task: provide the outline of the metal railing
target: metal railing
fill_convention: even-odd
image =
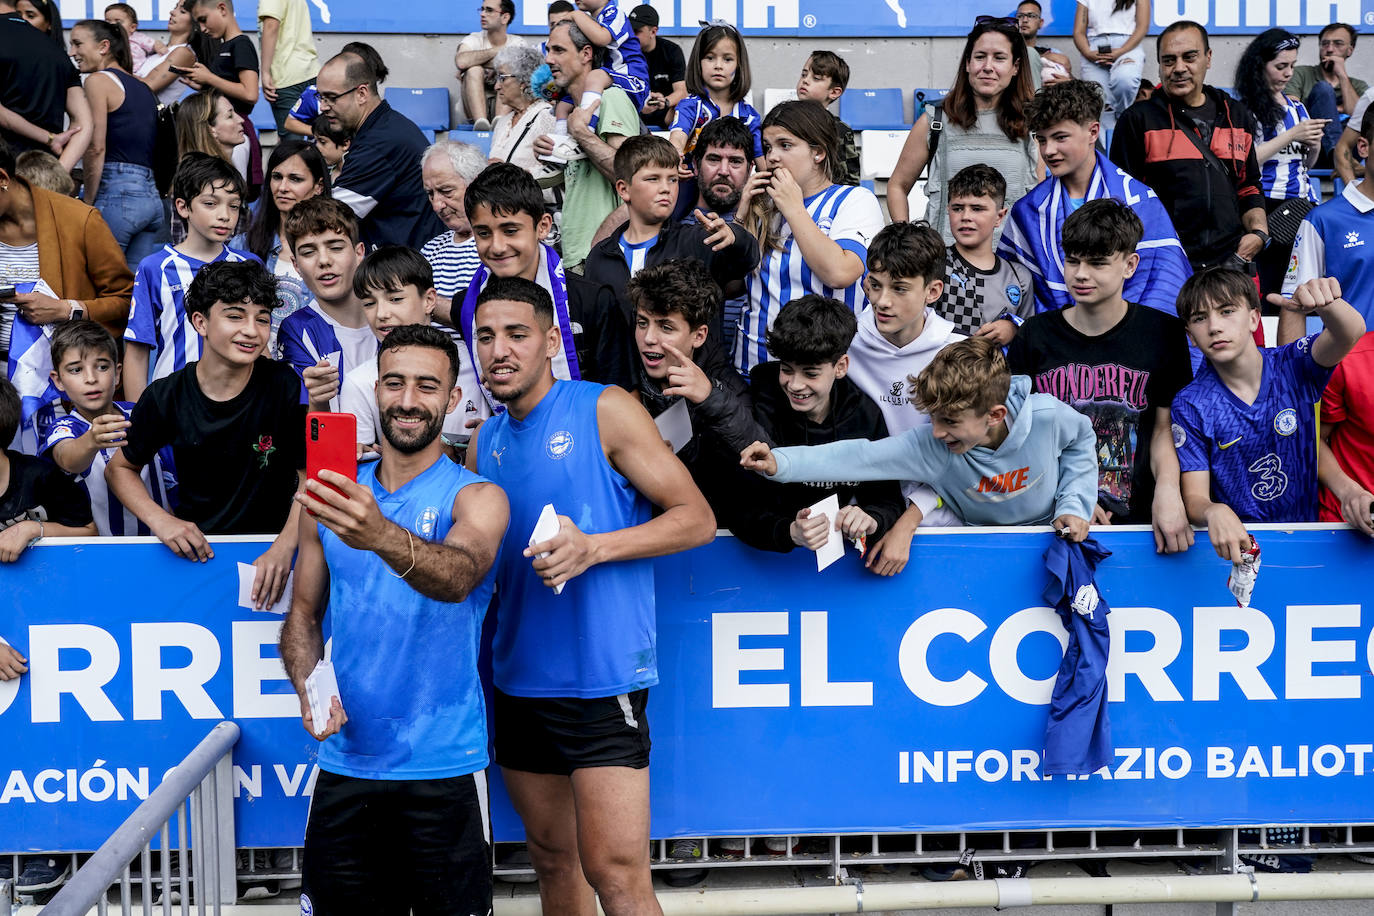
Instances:
[[[198,916],[210,911],[219,915],[222,906],[235,901],[236,885],[231,752],[241,733],[235,722],[220,722],[165,778],[41,911],[41,916],[85,916],[94,905],[101,916],[108,912],[108,889],[118,883],[122,915],[129,916],[134,908],[134,892],[139,890],[142,913],[151,916],[155,906],[155,890],[160,896],[160,908],[164,916],[171,916],[174,896],[179,896],[179,913],[189,914],[193,902]],[[153,861],[153,841],[157,838],[160,863],[155,872]],[[140,865],[137,874],[131,871],[135,858]],[[172,841],[174,819],[176,840]]]

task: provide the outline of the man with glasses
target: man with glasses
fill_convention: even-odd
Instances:
[[[1348,76],[1347,61],[1353,54],[1357,39],[1354,27],[1337,21],[1324,27],[1319,34],[1319,65],[1297,66],[1285,90],[1286,95],[1303,102],[1312,118],[1330,119],[1322,139],[1322,151],[1316,164],[1318,168],[1332,167],[1332,150],[1341,138],[1342,122],[1340,115],[1353,115],[1358,101],[1368,89],[1367,82]],[[1358,134],[1358,123],[1352,122],[1351,127]]]
[[[508,44],[519,46],[525,44],[522,39],[506,32],[516,13],[513,0],[483,0],[479,10],[480,30],[467,35],[459,44],[455,57],[455,65],[463,90],[464,112],[472,119],[474,130],[491,130],[491,120],[505,113],[508,109],[497,95],[492,114],[488,117],[486,95],[489,89],[494,89],[496,72],[491,63],[497,51]]]
[[[1017,6],[1015,17],[1017,26],[1026,44],[1032,74],[1036,89],[1071,79],[1071,64],[1068,57],[1056,49],[1037,45],[1038,34],[1044,23],[1042,6],[1039,0],[1024,0]]]
[[[421,157],[428,144],[422,132],[407,118],[394,110],[380,96],[375,72],[360,56],[346,52],[332,57],[321,70],[316,82],[321,117],[334,129],[353,132],[353,139],[340,174],[334,185],[334,197],[346,203],[358,216],[361,239],[368,249],[385,244],[402,244],[418,249],[445,229],[443,224],[430,206],[422,182]]]

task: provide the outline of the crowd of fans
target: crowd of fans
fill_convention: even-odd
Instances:
[[[495,134],[489,156],[455,138],[431,142],[381,94],[388,70],[372,46],[355,42],[318,66],[303,0],[262,2],[261,55],[236,24],[232,0],[187,0],[169,13],[166,43],[142,35],[133,9],[121,3],[63,33],[52,3],[0,0],[0,352],[0,443],[0,562],[12,562],[39,537],[151,534],[191,561],[213,556],[208,534],[271,534],[252,591],[260,607],[279,600],[301,544],[305,411],[354,414],[359,462],[399,459],[378,351],[456,347],[441,448],[483,474],[487,423],[507,434],[520,398],[507,377],[520,335],[492,324],[492,301],[526,303],[546,336],[550,378],[615,386],[634,395],[636,416],[666,417],[683,401],[691,435],[675,451],[721,526],[759,550],[818,549],[832,528],[865,545],[864,566],[879,576],[901,573],[920,526],[1051,524],[1075,542],[1099,524],[1150,524],[1161,553],[1187,551],[1199,526],[1218,555],[1237,563],[1251,550],[1250,523],[1342,521],[1374,536],[1374,247],[1374,185],[1354,178],[1374,139],[1366,87],[1345,72],[1357,33],[1337,23],[1321,33],[1321,65],[1297,68],[1299,37],[1270,28],[1244,51],[1230,93],[1209,84],[1210,39],[1201,24],[1176,21],[1156,39],[1159,86],[1140,85],[1148,2],[1084,2],[1074,31],[1084,79],[1071,78],[1066,54],[1037,44],[1039,2],[1025,0],[1011,17],[978,17],[943,105],[919,113],[883,204],[860,180],[854,134],[831,110],[850,80],[844,59],[822,50],[802,61],[796,100],[754,110],[746,40],[728,23],[706,23],[688,55],[657,35],[658,15],[646,5],[624,14],[613,0],[554,0],[541,47],[509,34],[512,0],[487,0],[455,59],[469,117]],[[248,115],[260,94],[270,101],[282,137],[264,162]],[[1323,204],[1309,170],[1326,159],[1347,179],[1343,192]],[[907,193],[925,175],[926,219],[909,222]],[[24,673],[23,655],[0,642],[0,678]],[[1278,313],[1277,347],[1264,348],[1261,315]],[[835,519],[806,508],[837,489]]]

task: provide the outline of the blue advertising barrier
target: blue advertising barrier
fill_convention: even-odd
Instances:
[[[1043,602],[1045,530],[1001,529],[921,535],[904,574],[884,580],[865,572],[854,553],[820,574],[806,550],[782,556],[751,551],[730,537],[656,564],[661,685],[650,692],[654,836],[784,834],[1050,827],[1139,827],[1374,822],[1373,620],[1366,617],[1374,544],[1342,527],[1310,525],[1284,531],[1255,527],[1264,555],[1252,609],[1237,608],[1225,586],[1229,565],[1217,559],[1204,537],[1185,556],[1157,556],[1148,530],[1105,530],[1097,536],[1114,554],[1100,570],[1098,585],[1113,609],[1108,691],[1116,762],[1088,778],[1042,778],[1039,758],[1064,630]],[[0,843],[21,849],[94,849],[217,720],[233,717],[244,733],[235,751],[237,840],[240,846],[298,845],[314,780],[314,751],[274,649],[281,618],[237,607],[237,567],[262,553],[262,539],[215,539],[215,559],[195,565],[144,539],[42,543],[0,570],[0,633],[29,656],[31,673],[0,688]],[[498,791],[492,807],[496,839],[519,839],[519,822]]]
[[[649,0],[660,14],[662,35],[695,35],[700,20],[720,18],[738,26],[745,35],[782,38],[811,37],[881,37],[964,36],[979,8],[917,0],[869,0],[860,4],[843,0]],[[1310,34],[1333,21],[1374,25],[1374,0],[1154,0],[1152,33],[1181,18],[1199,21],[1215,34],[1255,34],[1275,25]],[[360,0],[310,0],[311,23],[316,32],[465,34],[478,28],[477,5],[457,5],[439,0],[420,0],[404,4],[378,4]],[[516,0],[517,12],[511,31],[522,34],[545,34],[548,0]],[[1045,36],[1070,36],[1078,0],[1045,0]],[[82,18],[102,18],[105,0],[61,0],[62,16],[67,26]],[[162,27],[172,0],[132,0],[145,30]],[[257,30],[254,5],[245,3],[237,11],[242,29]],[[1008,0],[1000,9],[993,5],[981,11],[996,14],[1014,12],[1015,0]],[[637,0],[621,0],[620,6],[627,14]]]

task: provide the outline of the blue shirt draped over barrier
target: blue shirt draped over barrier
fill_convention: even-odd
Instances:
[[[1098,564],[1112,555],[1093,538],[1075,544],[1058,538],[1047,546],[1044,557],[1050,580],[1042,595],[1055,609],[1068,635],[1068,642],[1052,694],[1042,762],[1044,773],[1088,775],[1110,764],[1114,758],[1107,708],[1106,678],[1110,644],[1109,607],[1096,586],[1095,575]]]

